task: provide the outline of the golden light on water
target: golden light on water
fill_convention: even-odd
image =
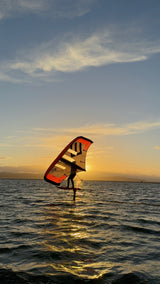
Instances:
[[[78,213],[76,208],[68,208],[65,212],[59,208],[54,208],[54,206],[47,209],[45,216],[48,226],[54,229],[43,229],[44,236],[44,240],[43,244],[44,248],[47,252],[53,253],[53,257],[55,253],[55,259],[51,257],[51,259],[47,265],[50,267],[50,271],[47,273],[53,275],[55,270],[64,273],[68,273],[86,279],[94,279],[99,278],[103,275],[104,271],[101,270],[101,267],[105,267],[105,263],[95,261],[94,256],[94,251],[91,250],[90,252],[86,251],[85,247],[88,242],[90,242],[90,233],[86,231],[86,226],[81,221],[83,218],[83,213]],[[70,254],[73,254],[73,258],[71,258]],[[59,255],[58,259],[56,259],[56,255]],[[106,267],[105,270],[106,273]]]

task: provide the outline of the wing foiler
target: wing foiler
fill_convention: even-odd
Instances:
[[[71,170],[73,166],[73,164],[76,169],[76,172],[85,171],[86,157],[86,156],[88,149],[93,142],[89,139],[82,136],[78,136],[78,137],[71,141],[63,150],[58,156],[52,163],[47,170],[44,176],[44,178],[46,181],[55,185],[60,185],[62,181],[68,177],[71,173]]]

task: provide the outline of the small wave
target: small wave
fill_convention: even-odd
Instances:
[[[115,274],[111,273],[106,274],[102,276],[97,277],[93,279],[85,279],[81,277],[76,276],[69,273],[64,274],[60,275],[34,275],[30,273],[22,272],[14,272],[13,270],[9,269],[0,269],[0,283],[7,284],[61,284],[87,284],[85,283],[92,284],[160,284],[160,283],[159,279],[154,278],[149,275],[144,274],[139,272],[134,272],[126,274],[120,275],[119,276]]]
[[[150,282],[152,281],[150,276],[140,273],[136,272],[132,272],[134,273],[130,273],[119,276],[116,280],[113,281],[112,284],[144,284],[159,283],[157,282]]]
[[[1,254],[10,252],[12,250],[10,248],[4,247],[5,248],[0,248],[0,252]]]
[[[19,284],[24,283],[31,284],[78,283],[114,284],[125,283],[129,284],[134,283],[160,284],[158,281],[160,278],[159,265],[159,239],[160,235],[159,228],[160,223],[158,211],[159,201],[159,186],[156,188],[149,185],[147,190],[145,189],[146,185],[141,185],[145,190],[139,189],[139,184],[128,184],[127,186],[123,183],[91,183],[94,187],[88,186],[83,196],[77,196],[76,203],[72,202],[72,194],[68,195],[54,191],[51,187],[36,181],[24,182],[14,181],[11,185],[7,182],[3,182],[6,190],[2,190],[1,198],[4,204],[8,204],[2,209],[1,233],[0,237],[1,245],[0,251],[1,259],[1,268],[6,268],[0,271],[0,283],[4,284],[9,283]],[[131,267],[138,271],[142,269],[144,273],[148,273],[159,279],[151,277],[149,282],[148,276],[135,273],[129,274]],[[17,201],[18,196],[22,197]]]
[[[154,230],[150,229],[137,226],[135,226],[123,225],[124,229],[127,230],[131,230],[135,232],[143,233],[146,234],[144,233],[151,234],[152,234],[160,236],[160,231],[156,230]]]
[[[33,246],[25,245],[20,245],[18,246],[6,247],[0,248],[0,252],[1,254],[5,254],[12,253],[16,251],[16,252],[23,251],[21,252],[32,250],[33,248]]]
[[[25,279],[24,278],[24,277],[20,275],[20,273],[13,272],[12,270],[6,269],[0,269],[0,283],[7,284],[16,284],[14,283],[21,284],[26,284],[29,282]]]
[[[160,222],[158,220],[156,221],[142,218],[138,218],[140,219],[137,219],[137,221],[142,223],[143,224],[157,225],[160,226]]]

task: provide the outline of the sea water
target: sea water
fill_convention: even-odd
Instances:
[[[160,184],[144,183],[84,181],[82,185],[83,190],[77,191],[76,202],[73,201],[73,192],[60,189],[42,180],[0,180],[0,283],[70,283],[115,283],[113,284],[124,283],[130,284],[135,283],[160,283]]]

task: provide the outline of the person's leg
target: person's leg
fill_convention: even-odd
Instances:
[[[72,177],[71,181],[72,185],[72,188],[74,188],[74,182]]]
[[[76,174],[77,173],[73,173],[72,176],[72,180],[71,178],[72,184],[73,189],[74,187],[74,183],[73,179],[75,178]]]
[[[69,189],[70,180],[70,176],[67,181],[67,186]]]

